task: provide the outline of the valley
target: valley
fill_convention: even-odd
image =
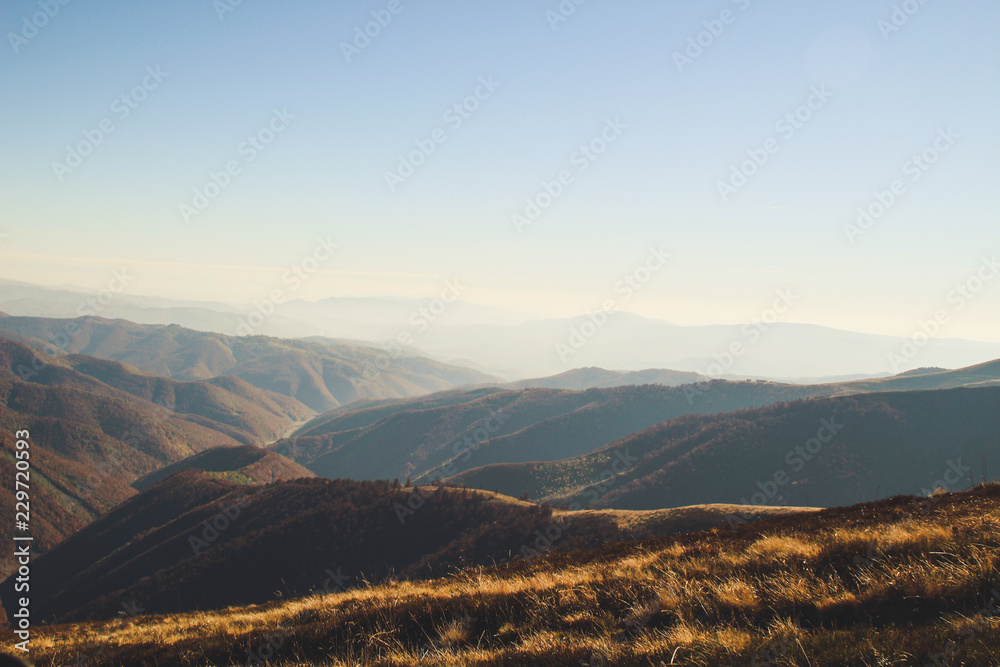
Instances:
[[[369,349],[352,345],[272,339],[232,339],[191,331],[88,318],[66,322],[4,316],[0,340],[0,434],[30,426],[38,516],[32,571],[32,612],[54,647],[67,645],[62,627],[103,628],[117,664],[142,664],[159,650],[130,631],[140,619],[159,618],[182,640],[187,617],[221,624],[233,608],[265,624],[287,604],[321,618],[340,619],[342,600],[364,601],[352,623],[381,623],[383,605],[405,591],[437,590],[446,611],[451,584],[479,571],[501,590],[529,590],[546,566],[560,598],[559,586],[594,587],[600,578],[570,579],[599,561],[644,581],[637,554],[688,552],[689,540],[719,540],[735,553],[738,536],[757,533],[761,544],[810,541],[806,522],[876,507],[896,507],[881,518],[887,535],[917,530],[908,523],[937,512],[943,498],[954,498],[954,513],[995,496],[1000,444],[1000,361],[952,370],[931,368],[885,377],[812,384],[721,380],[663,370],[622,373],[593,368],[511,383],[414,357],[364,390],[350,374],[371,358]],[[601,649],[624,665],[657,653],[666,636],[672,659],[680,649],[704,656],[771,646],[780,639],[745,624],[754,615],[727,609],[704,618],[674,609],[664,632],[624,620],[631,653]],[[484,664],[545,651],[541,634],[501,623],[498,616],[477,629]],[[351,642],[330,664],[362,658],[372,664],[407,664],[415,635],[395,635],[388,653]],[[449,645],[432,644],[441,664],[464,659],[469,629],[420,620],[421,634],[457,637]],[[825,611],[796,616],[798,639],[826,637],[808,651],[847,651],[840,634],[826,636]],[[780,561],[763,547],[753,547],[746,562],[729,555],[712,565],[724,580]],[[320,649],[308,639],[315,624],[303,621],[283,634],[299,657]],[[560,656],[596,650],[593,622],[568,625],[558,632],[581,632],[578,646]],[[8,618],[16,611],[13,576],[0,584],[0,601]],[[763,600],[755,583],[727,583],[723,594]],[[793,526],[797,538],[767,538],[759,526]],[[76,332],[67,351],[45,341],[69,327]],[[291,379],[306,368],[317,369],[307,390]],[[257,626],[248,619],[243,644],[252,649]],[[707,627],[716,629],[740,640],[710,640]],[[2,467],[12,474],[13,457],[6,444]],[[686,584],[704,576],[687,564]],[[796,553],[815,554],[820,546],[795,546]],[[13,495],[0,493],[0,503],[13,507]],[[958,607],[942,598],[941,614]],[[460,613],[481,619],[462,601]],[[465,588],[469,601],[482,594]]]

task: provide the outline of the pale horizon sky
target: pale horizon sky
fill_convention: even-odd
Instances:
[[[127,292],[191,300],[245,303],[264,296],[327,237],[339,248],[291,298],[390,296],[433,298],[447,279],[458,277],[470,286],[463,300],[540,316],[566,317],[597,309],[621,278],[643,264],[652,246],[672,257],[623,308],[680,324],[739,324],[761,312],[782,288],[801,296],[786,320],[903,337],[942,308],[952,316],[940,337],[1000,342],[1000,280],[987,279],[959,310],[951,296],[1000,251],[1000,126],[1000,5],[984,2],[926,3],[890,33],[894,1],[824,3],[733,1],[677,5],[645,2],[622,6],[589,2],[552,27],[560,2],[305,2],[292,5],[246,0],[220,17],[212,2],[68,3],[33,33],[23,27],[41,12],[39,3],[14,0],[0,7],[5,44],[0,49],[0,278],[100,290],[121,267],[136,275]],[[185,222],[180,208],[232,161],[240,169],[205,210]],[[549,208],[519,234],[511,218],[564,172],[570,176]],[[844,229],[898,181],[900,190],[884,215],[851,242]],[[348,62],[341,46],[390,5],[401,10]],[[430,141],[435,150],[393,191],[385,179],[403,155]],[[723,198],[718,187],[751,154],[768,158],[740,187]],[[113,128],[72,171],[53,166],[103,126]],[[700,35],[705,47],[679,70],[676,55]],[[578,150],[604,132],[607,150],[591,159]],[[782,124],[781,119],[811,101],[806,121]],[[243,142],[262,131],[274,140],[258,150]],[[449,110],[479,92],[466,119]],[[143,99],[128,107],[119,97],[136,88]],[[936,162],[915,168],[911,158],[926,151]]]

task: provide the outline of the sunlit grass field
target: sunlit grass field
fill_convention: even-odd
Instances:
[[[31,656],[38,665],[384,665],[705,665],[1000,665],[1000,483],[965,492],[922,498],[901,497],[865,505],[769,519],[753,524],[529,559],[502,566],[464,570],[439,580],[399,582],[249,607],[161,616],[141,616],[36,629]]]

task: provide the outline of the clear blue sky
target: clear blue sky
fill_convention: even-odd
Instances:
[[[348,62],[341,46],[390,2],[272,2],[245,0],[221,18],[210,0],[68,3],[29,38],[11,40],[40,9],[38,2],[7,0],[0,9],[4,41],[0,52],[0,277],[100,289],[122,265],[136,274],[130,293],[245,302],[265,295],[286,267],[310,254],[318,236],[331,236],[340,250],[295,297],[394,295],[434,297],[446,278],[460,276],[469,286],[465,299],[541,315],[572,315],[598,307],[622,274],[641,263],[650,245],[667,248],[673,259],[626,309],[682,323],[743,323],[773,300],[776,289],[791,287],[802,296],[788,320],[906,336],[992,253],[1000,252],[1000,41],[1000,4],[987,1],[928,2],[890,34],[878,25],[892,18],[894,0],[827,2],[584,2],[568,20],[550,25],[558,1],[400,2],[391,22]],[[1000,341],[1000,280],[995,280],[948,324],[948,335]],[[886,214],[850,244],[843,228],[897,178],[907,187]],[[551,206],[519,235],[510,218],[565,169],[573,179]],[[439,127],[446,138],[413,174],[391,192],[384,174]],[[185,223],[178,209],[233,159],[241,170],[203,212]],[[779,147],[745,184],[723,201],[717,183],[772,137]],[[106,120],[115,128],[60,182],[52,165]],[[916,182],[903,169],[910,157],[932,147],[940,127],[959,136]],[[573,154],[617,117],[626,128],[583,172]],[[295,116],[251,162],[238,147],[269,124],[276,108]],[[813,87],[833,92],[790,137],[775,128],[777,121],[806,102]],[[727,9],[725,29],[680,71],[674,56]],[[458,128],[443,115],[478,89],[481,76],[500,84]],[[143,83],[151,87],[125,118],[117,98]],[[157,84],[146,68],[167,74]]]

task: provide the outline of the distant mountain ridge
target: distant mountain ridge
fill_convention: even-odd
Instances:
[[[797,398],[825,390],[769,383],[727,383],[716,380],[713,392],[703,392],[694,385],[675,387],[651,385],[590,389],[583,391],[532,388],[512,390],[497,386],[453,391],[414,399],[349,406],[314,418],[289,437],[269,446],[320,475],[331,478],[374,479],[411,479],[423,483],[476,466],[496,462],[552,460],[587,453],[638,430],[691,411],[721,412]]]
[[[629,385],[659,384],[666,386],[675,386],[711,380],[710,377],[692,372],[663,369],[648,369],[637,371],[615,371],[594,367],[574,369],[549,377],[520,380],[510,383],[511,388],[541,388],[583,390],[593,388],[604,388]]]
[[[414,396],[463,384],[497,382],[498,378],[474,370],[443,364],[417,355],[392,355],[379,348],[252,336],[241,337],[195,331],[175,325],[139,325],[128,321],[86,317],[69,320],[27,317],[1,317],[0,335],[18,339],[49,354],[79,353],[125,363],[148,373],[184,380],[207,380],[223,375],[235,376],[258,388],[291,397],[318,413],[363,398],[379,399]]]
[[[988,473],[993,481],[1000,471],[1000,385],[835,396],[782,403],[719,415],[686,415],[640,431],[586,455],[549,462],[493,464],[462,472],[446,481],[557,503],[574,503],[598,508],[641,509],[697,504],[705,501],[778,505],[841,506],[893,495],[928,492],[944,480],[949,490],[965,489]],[[600,494],[592,493],[598,481]]]
[[[355,403],[313,418],[292,435],[270,446],[322,476],[362,479],[410,478],[423,484],[434,479],[452,477],[476,467],[496,464],[550,461],[587,454],[607,444],[658,423],[689,414],[718,414],[800,399],[880,392],[1000,385],[1000,360],[966,368],[818,385],[798,385],[757,381],[734,382],[715,380],[672,387],[656,384],[587,389],[579,392],[567,389],[510,389],[504,385],[452,390],[412,399]],[[581,369],[582,373],[573,375],[573,383],[622,376],[599,369]]]
[[[586,316],[532,320],[528,315],[457,301],[417,339],[415,350],[439,361],[476,368],[483,372],[510,380],[550,376],[581,367],[599,367],[631,371],[655,367],[701,373],[713,377],[811,378],[879,375],[921,366],[962,367],[1000,357],[1000,343],[934,337],[920,347],[919,353],[899,368],[889,362],[889,354],[899,354],[904,338],[855,332],[823,326],[783,321],[752,324],[685,326],[624,312],[615,313],[586,344],[575,348],[569,342],[589,320]],[[158,325],[176,324],[193,329],[232,335],[252,307],[218,303],[174,300],[121,294],[99,312],[81,307],[88,295],[84,290],[52,288],[0,280],[0,310],[14,315],[36,317],[74,317],[88,314]],[[361,298],[338,297],[312,302],[293,299],[261,327],[260,334],[293,338],[366,340],[374,348],[397,337],[424,302],[417,299]],[[556,353],[557,343],[570,347],[571,353]],[[742,346],[738,355],[727,357],[733,344]]]

